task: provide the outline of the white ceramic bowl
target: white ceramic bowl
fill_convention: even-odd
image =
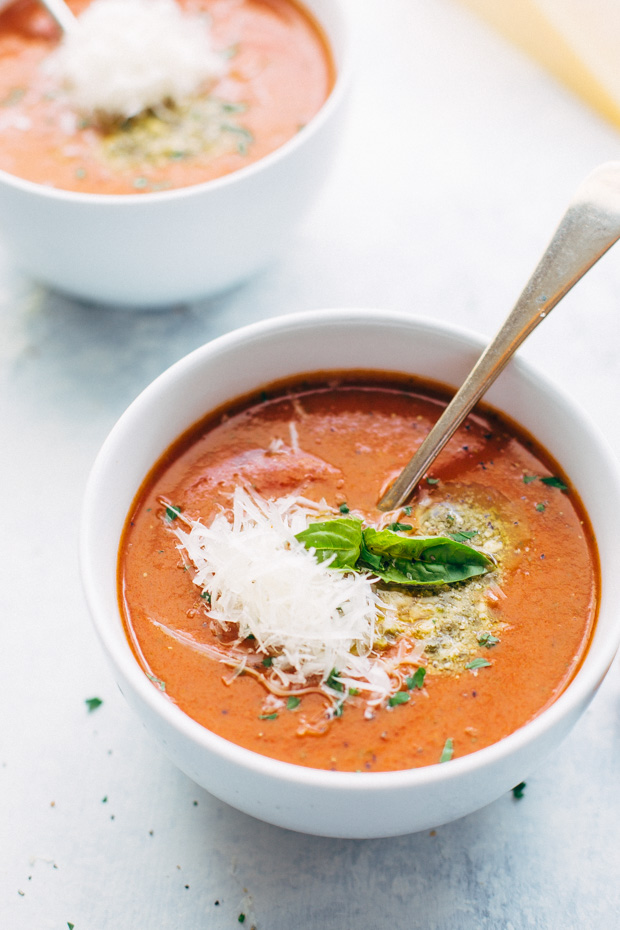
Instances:
[[[310,205],[330,167],[342,120],[342,106],[350,76],[351,27],[347,0],[304,0],[304,5],[322,26],[334,55],[337,77],[331,95],[316,116],[290,141],[258,162],[215,181],[176,190],[132,195],[95,195],[56,190],[0,171],[0,238],[17,265],[38,281],[79,298],[118,305],[155,307],[200,298],[227,288],[251,275],[283,251],[304,211]]]
[[[98,456],[87,487],[81,528],[81,563],[85,589],[96,628],[123,694],[172,760],[197,783],[236,808],[275,824],[304,832],[343,837],[371,837],[402,834],[432,827],[472,812],[518,784],[559,743],[585,709],[612,662],[619,640],[620,575],[617,570],[617,515],[620,510],[620,481],[618,465],[600,435],[588,422],[575,403],[519,359],[512,361],[486,398],[536,436],[561,464],[581,496],[593,524],[600,552],[603,584],[600,614],[593,641],[579,673],[559,699],[532,722],[498,743],[452,762],[407,771],[357,774],[315,770],[268,759],[231,743],[195,723],[152,686],[135,661],[123,631],[116,595],[117,550],[123,524],[137,489],[154,462],[175,439],[210,410],[273,381],[299,373],[331,369],[377,369],[411,373],[457,386],[468,372],[483,346],[482,339],[452,327],[383,311],[332,310],[277,318],[227,334],[200,348],[168,369],[135,400],[114,428]]]

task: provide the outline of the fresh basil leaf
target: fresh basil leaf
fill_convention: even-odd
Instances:
[[[446,537],[403,537],[386,529],[379,531],[367,527],[363,530],[362,551],[358,565],[360,569],[373,571],[386,582],[408,585],[434,585],[458,582],[487,572],[493,564],[491,559],[482,552]]]
[[[357,566],[358,570],[363,571],[371,571],[376,574],[380,574],[382,570],[383,560],[381,556],[372,552],[366,547],[362,533],[362,541],[359,560]]]
[[[330,558],[330,567],[347,571],[372,572],[385,582],[406,585],[435,585],[455,583],[488,572],[494,563],[488,556],[454,538],[438,536],[418,537],[402,536],[390,529],[376,530],[370,527],[363,529],[361,519],[340,518],[332,520],[312,523],[295,537],[309,549],[313,549],[319,562]],[[475,534],[472,532],[460,534],[467,539]],[[409,528],[408,524],[392,524],[401,528]]]
[[[317,560],[322,561],[332,558],[330,567],[340,569],[353,570],[359,557],[362,541],[362,524],[360,519],[346,518],[320,522],[312,523],[304,530],[296,535],[296,539],[303,543],[305,547],[314,549]]]

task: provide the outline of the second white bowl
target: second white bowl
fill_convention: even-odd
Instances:
[[[334,57],[337,75],[334,88],[320,111],[295,137],[267,157],[220,179],[178,190],[132,195],[104,195],[75,193],[35,184],[0,170],[0,236],[16,264],[35,279],[58,290],[86,300],[120,305],[157,307],[204,297],[236,284],[258,270],[284,250],[298,222],[316,194],[331,165],[342,119],[342,107],[350,77],[350,26],[346,0],[305,0],[305,5],[323,29]]]

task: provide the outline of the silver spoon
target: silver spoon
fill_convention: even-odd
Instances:
[[[515,351],[574,285],[620,237],[620,162],[609,162],[595,169],[579,186],[553,238],[515,306],[492,341],[485,350],[465,381],[419,448],[396,480],[383,495],[376,507],[382,511],[392,511],[403,505],[427,470],[464,419],[504,368]]]
[[[68,32],[75,28],[77,23],[77,19],[64,0],[41,0],[42,4],[48,11],[63,31]]]

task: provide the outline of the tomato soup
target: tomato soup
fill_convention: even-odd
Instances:
[[[107,128],[71,110],[43,66],[61,38],[57,25],[36,0],[17,0],[0,13],[0,169],[41,184],[72,191],[103,194],[145,193],[193,185],[224,176],[257,161],[287,142],[311,120],[328,97],[334,78],[333,60],[321,31],[309,14],[293,0],[178,0],[189,13],[207,13],[213,46],[227,61],[223,76],[206,93],[177,106],[163,106]],[[78,16],[88,5],[89,0],[69,0],[69,5]]]
[[[579,668],[595,623],[599,590],[598,559],[590,525],[578,497],[557,464],[527,433],[488,407],[478,408],[452,438],[407,506],[386,516],[375,508],[387,482],[398,474],[444,408],[447,396],[440,387],[389,375],[328,373],[275,386],[205,418],[164,454],[138,492],[121,541],[118,572],[119,599],[129,641],[143,670],[168,699],[209,730],[252,751],[303,766],[344,771],[402,770],[457,758],[498,741],[531,720],[559,696]],[[338,668],[303,679],[286,639],[274,646],[274,627],[247,632],[238,612],[215,622],[221,591],[212,583],[219,569],[200,577],[188,533],[237,525],[240,487],[250,511],[258,500],[285,509],[289,500],[312,514],[307,530],[294,536],[306,544],[303,555],[318,565],[320,547],[332,547],[322,567],[341,581],[358,571],[342,539],[352,533],[361,536],[361,579],[371,576],[381,598],[371,647],[352,646],[351,673]],[[445,546],[449,565],[387,557],[375,543],[386,538],[399,554],[413,546]],[[250,557],[235,570],[217,538],[215,547],[233,578],[252,572]],[[305,610],[305,570],[291,578]],[[273,577],[278,587],[286,581],[285,562]],[[372,669],[355,681],[355,662]],[[337,599],[333,626],[345,609]],[[227,601],[236,609],[240,594]]]

